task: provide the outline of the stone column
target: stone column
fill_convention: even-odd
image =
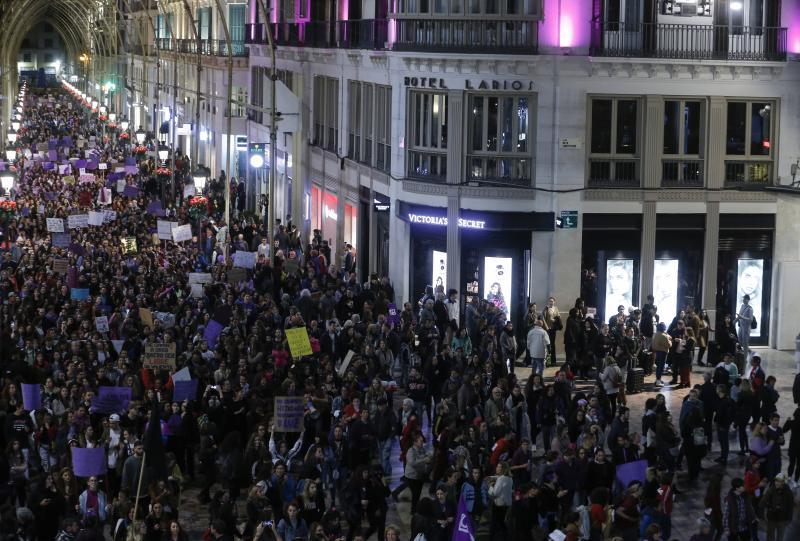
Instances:
[[[641,150],[643,158],[642,169],[642,187],[651,189],[660,187],[662,173],[661,158],[663,150],[663,134],[664,100],[662,96],[651,96],[646,96],[645,126],[651,126],[646,132],[644,146]]]
[[[652,294],[653,287],[654,261],[655,257],[657,205],[656,201],[644,201],[643,208],[640,260],[640,278],[639,305],[643,304],[646,300],[646,296]],[[612,313],[617,308],[606,306],[606,313]]]
[[[710,98],[709,105],[710,109],[709,116],[709,132],[711,136],[707,138],[709,147],[706,153],[708,163],[706,169],[707,173],[706,182],[707,189],[717,189],[722,188],[724,184],[725,168],[724,158],[726,141],[722,134],[725,134],[725,129],[727,121],[727,114],[726,101],[724,97],[715,96]]]
[[[458,223],[460,212],[460,185],[462,181],[463,159],[463,122],[464,92],[455,90],[448,92],[447,122],[448,130],[447,177],[448,190],[447,195],[447,279],[448,289],[455,289],[462,293],[462,289],[460,269],[461,256],[460,251],[460,233]]]
[[[707,311],[709,318],[713,327],[716,318],[717,278],[719,233],[720,221],[720,203],[717,201],[709,201],[706,205],[706,217],[704,241],[703,279],[702,290],[702,305]]]

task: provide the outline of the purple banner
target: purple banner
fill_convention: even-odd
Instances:
[[[62,138],[62,144],[67,147],[71,147],[73,141],[71,136],[65,136],[63,137]]]
[[[54,162],[58,160],[58,154],[57,150],[48,150],[48,151],[47,155],[49,160],[54,161]]]
[[[22,383],[22,390],[24,409],[27,411],[34,411],[41,408],[41,389],[39,384],[26,384]]]
[[[135,165],[126,165],[125,168],[125,173],[128,174],[133,175],[138,174],[139,170],[137,166]]]
[[[88,171],[92,171],[96,170],[98,166],[98,162],[96,161],[91,160],[87,162],[86,169]]]
[[[92,408],[96,411],[104,414],[121,413],[127,410],[132,395],[130,387],[122,387],[100,386],[98,390],[98,394],[92,401]]]
[[[124,164],[127,166],[136,166],[137,162],[135,157],[130,156],[125,158]]]
[[[165,212],[162,206],[160,201],[154,201],[149,203],[146,209],[147,213],[159,217],[165,216]]]
[[[48,143],[48,148],[49,150],[53,150],[57,149],[57,142],[55,139],[51,139]]]
[[[46,200],[51,201],[56,200],[57,198],[57,194],[54,192],[45,192],[45,194],[44,195]]]
[[[73,472],[76,477],[88,477],[102,475],[106,474],[107,466],[105,451],[105,447],[89,448],[72,447],[72,464]]]
[[[107,175],[107,180],[109,184],[113,182],[115,183],[115,181],[125,177],[122,173],[118,173],[112,172]],[[115,186],[115,184],[112,185]]]
[[[50,162],[45,162],[43,165],[43,169],[48,171],[54,169],[54,163]]]
[[[208,324],[205,329],[204,335],[204,339],[207,341],[209,348],[214,348],[221,333],[224,328],[222,324],[212,319],[213,320],[209,320]]]
[[[173,402],[181,402],[185,400],[195,400],[197,396],[198,380],[185,380],[183,381],[174,381]]]
[[[87,162],[88,164],[87,160],[83,159],[77,159],[75,164],[76,168],[80,169],[81,168],[86,168]]]
[[[133,186],[126,186],[123,191],[123,195],[126,197],[131,198],[137,198],[139,194],[139,191],[137,187]]]
[[[616,477],[623,487],[627,488],[630,482],[637,480],[644,483],[646,479],[646,472],[648,465],[647,460],[638,460],[640,461],[631,462],[619,465],[616,468]]]
[[[459,500],[453,532],[451,541],[475,541],[475,528],[467,507],[463,492],[462,492]]]

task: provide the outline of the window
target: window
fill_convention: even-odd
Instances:
[[[53,40],[49,38],[46,38],[43,40],[44,44],[44,48],[53,48]]]
[[[165,19],[164,15],[162,14],[156,16],[156,37],[159,39],[167,39],[171,38],[171,31],[174,27],[174,14],[168,14],[168,19]]]
[[[230,30],[230,37],[232,42],[243,43],[245,38],[245,27],[246,15],[245,4],[229,4],[229,17],[228,22]]]
[[[530,181],[532,177],[532,154],[534,146],[529,139],[529,130],[532,123],[529,117],[529,110],[535,110],[535,98],[531,96],[489,96],[473,94],[469,96],[469,106],[467,168],[467,175],[470,180],[487,179],[518,180]]]
[[[211,7],[206,8],[199,8],[197,14],[198,30],[199,38],[202,40],[207,40],[212,39],[211,32]]]
[[[314,79],[314,109],[313,113],[314,125],[314,144],[332,152],[338,152],[338,114],[339,92],[339,80],[317,75]]]
[[[46,53],[44,56],[44,62],[48,63],[53,62],[53,54],[50,53]]]
[[[730,101],[727,105],[726,152],[728,158],[725,163],[725,177],[726,183],[756,182],[761,183],[772,182],[772,161],[774,157],[773,124],[772,119],[776,118],[775,103],[763,101]]]
[[[32,54],[30,53],[24,53],[23,56],[23,61],[26,62],[32,62]]]
[[[673,100],[666,100],[664,114],[664,131],[662,171],[662,186],[703,186],[703,161],[704,121],[705,108],[703,102],[699,101]]]
[[[437,16],[458,15],[513,15],[536,16],[539,12],[540,0],[399,0],[392,4],[397,14],[409,15],[432,14]]]
[[[409,149],[407,163],[407,170],[410,177],[431,177],[443,180],[446,176],[447,148],[447,95],[438,93],[412,91],[409,95],[407,138],[406,143]]]
[[[352,159],[382,170],[390,170],[391,87],[350,80],[348,86],[348,157]]]
[[[589,120],[589,185],[612,185],[639,186],[639,164],[638,143],[640,131],[639,102],[638,98],[592,98],[590,103]]]

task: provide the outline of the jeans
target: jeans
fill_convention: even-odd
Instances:
[[[379,456],[380,463],[384,472],[388,476],[390,476],[392,472],[391,459],[391,453],[394,441],[394,438],[388,438],[387,440],[378,440]]]
[[[766,527],[767,541],[783,541],[786,528],[789,522],[781,521],[772,521],[766,520]]]
[[[667,352],[663,352],[659,351],[660,352],[656,352],[656,380],[660,381],[663,375],[666,360]]]
[[[556,339],[557,331],[553,330],[548,330],[547,332],[550,340],[550,345],[549,347],[551,355],[551,361],[554,366],[557,360]]]
[[[747,422],[743,422],[738,425],[738,433],[740,450],[747,452],[749,451],[749,441],[747,435]]]
[[[542,425],[541,430],[543,445],[545,452],[549,451],[551,447],[551,443],[556,433],[556,425]]]
[[[721,459],[727,462],[729,451],[729,433],[730,431],[728,426],[717,425],[717,433],[721,451]]]
[[[532,374],[543,374],[545,359],[543,358],[532,358]]]

